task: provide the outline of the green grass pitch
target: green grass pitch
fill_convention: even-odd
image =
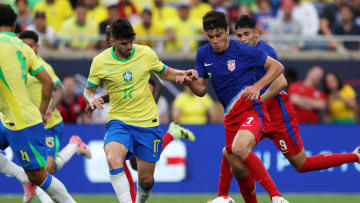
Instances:
[[[351,194],[347,195],[295,195],[289,194],[284,197],[291,202],[289,203],[360,203],[360,194],[358,195]],[[205,203],[210,199],[214,198],[214,195],[152,195],[148,201],[148,203]],[[116,203],[118,202],[115,195],[73,195],[74,199],[79,203]],[[0,203],[18,203],[22,202],[22,196],[0,195]],[[259,203],[270,203],[269,197],[266,195],[259,195],[258,197]],[[237,203],[243,203],[241,196],[237,194],[232,194],[231,197],[234,198]],[[31,202],[36,203],[40,203],[40,201],[36,198]]]

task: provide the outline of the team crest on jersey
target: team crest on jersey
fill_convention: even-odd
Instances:
[[[133,81],[132,80],[132,73],[128,71],[124,73],[123,72],[124,81],[127,82]]]
[[[231,72],[232,71],[236,68],[235,61],[236,60],[228,60],[227,62],[228,68]]]

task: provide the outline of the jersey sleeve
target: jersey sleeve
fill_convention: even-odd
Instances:
[[[351,99],[356,98],[356,93],[354,89],[349,85],[344,85],[343,90],[340,91],[343,92],[344,97],[347,99]]]
[[[248,67],[259,66],[264,67],[266,61],[268,56],[266,53],[261,50],[257,48],[253,47],[248,47],[248,49],[249,49],[247,53],[249,53],[247,58],[248,62]]]
[[[204,60],[202,49],[199,49],[196,56],[195,63],[195,69],[197,70],[198,74],[199,77],[202,78],[208,78],[208,76],[206,68],[204,65]]]
[[[54,84],[54,87],[61,83],[61,81],[55,73],[52,67],[51,67],[48,63],[46,67],[45,65],[46,72],[47,71],[51,78]]]
[[[90,70],[89,76],[87,82],[88,85],[94,88],[97,88],[99,85],[102,78],[101,79],[100,70],[100,65],[96,57],[93,60]]]
[[[43,68],[44,70],[44,66],[39,59],[35,53],[31,48],[24,44],[25,48],[24,50],[25,58],[20,57],[23,64],[23,60],[25,60],[25,62],[29,68],[29,74],[33,76],[36,76]],[[30,63],[26,63],[27,60]]]
[[[156,54],[151,48],[147,47],[146,59],[146,63],[150,69],[149,71],[153,71],[158,74],[162,74],[165,70],[166,69],[166,65],[162,63]]]

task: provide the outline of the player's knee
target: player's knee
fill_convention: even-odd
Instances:
[[[118,157],[110,154],[106,156],[109,166],[109,167],[114,169],[123,167],[123,162],[120,158],[119,160],[119,157]]]
[[[55,167],[53,164],[47,164],[45,168],[46,168],[47,172],[53,174],[56,172]]]
[[[250,149],[246,147],[239,145],[238,146],[234,145],[232,147],[232,153],[238,157],[242,160],[246,159],[246,158],[250,151]]]
[[[147,175],[143,176],[141,176],[139,177],[139,181],[142,186],[148,188],[146,187],[151,187],[153,184],[154,180],[153,176]]]

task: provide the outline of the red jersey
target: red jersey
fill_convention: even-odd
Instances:
[[[86,104],[82,95],[77,95],[79,96],[75,96],[74,100],[72,103],[68,104],[63,101],[58,107],[59,112],[60,110],[61,115],[63,118],[64,123],[76,123],[78,117],[82,111],[83,113],[86,106]]]
[[[303,97],[307,97],[313,99],[320,99],[325,101],[326,97],[324,93],[320,90],[316,88],[307,86],[302,82],[297,82],[292,84],[291,84],[288,91],[290,96],[293,94],[297,94]],[[297,116],[298,123],[318,123],[319,121],[319,112],[316,110],[309,110],[303,109],[295,105],[294,104],[294,108]]]

